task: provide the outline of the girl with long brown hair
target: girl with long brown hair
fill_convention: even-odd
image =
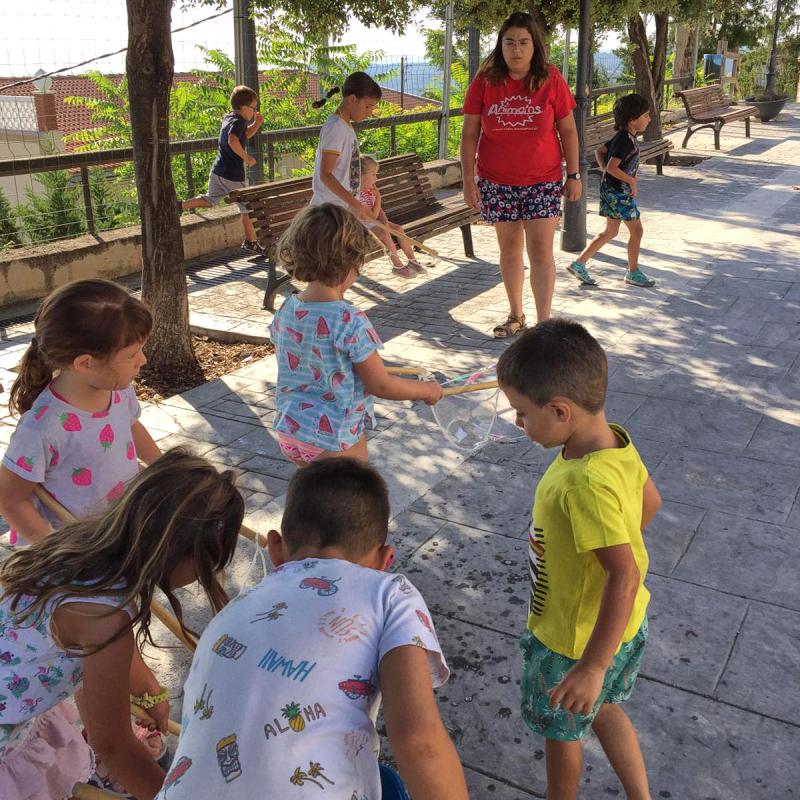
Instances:
[[[524,267],[523,249],[527,249],[531,269],[531,281],[538,321],[550,317],[555,278],[553,240],[561,209],[561,197],[577,201],[582,193],[578,166],[578,138],[572,111],[576,102],[556,66],[548,64],[544,37],[529,13],[515,12],[501,26],[495,47],[472,82],[465,97],[461,153],[464,198],[469,205],[480,210],[482,218],[495,226],[500,252],[500,268],[510,307],[508,318],[493,329],[495,338],[513,337],[526,327],[523,305]],[[566,182],[562,184],[562,160],[566,162]]]
[[[107,280],[77,280],[53,291],[42,303],[34,320],[34,335],[20,365],[18,376],[11,389],[10,410],[22,415],[0,466],[0,515],[29,542],[37,541],[59,525],[58,520],[37,502],[32,492],[39,483],[77,518],[101,511],[124,491],[126,483],[138,472],[137,456],[147,464],[161,453],[139,419],[140,407],[131,383],[146,362],[142,349],[153,325],[150,311],[123,287]]]
[[[150,603],[157,588],[164,592],[181,626],[187,630],[175,589],[199,580],[215,613],[228,601],[217,575],[232,560],[245,507],[230,471],[219,473],[209,462],[178,448],[167,452],[135,478],[124,495],[100,516],[78,521],[10,556],[0,568],[0,797],[21,800],[50,800],[69,797],[73,783],[89,779],[95,757],[75,724],[75,710],[64,702],[83,687],[82,720],[93,752],[138,800],[154,798],[165,776],[145,745],[134,736],[130,723],[129,694],[164,693],[141,658],[140,647],[150,636]],[[162,700],[149,710],[161,730],[166,732],[169,704]]]

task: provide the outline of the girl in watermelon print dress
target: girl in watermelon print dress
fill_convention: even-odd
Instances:
[[[344,294],[357,278],[368,248],[368,231],[349,210],[327,203],[308,208],[297,215],[279,242],[276,253],[285,270],[296,279],[307,283],[305,290],[291,295],[277,312],[269,329],[278,360],[275,427],[283,454],[300,468],[319,458],[344,454],[363,460],[368,458],[364,424],[373,418],[372,399],[422,400],[432,406],[443,396],[437,382],[402,379],[388,373],[378,352],[384,345],[363,311],[344,299]]]
[[[21,362],[18,375],[11,389],[10,411],[21,416],[0,466],[0,515],[28,542],[36,542],[60,524],[57,518],[40,504],[32,493],[39,483],[78,519],[100,511],[124,492],[126,483],[138,473],[137,456],[148,464],[161,453],[139,418],[140,408],[131,383],[146,362],[142,349],[153,325],[150,311],[118,284],[103,280],[78,280],[56,290],[44,300],[34,319],[35,334]]]

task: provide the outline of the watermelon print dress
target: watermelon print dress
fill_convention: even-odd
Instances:
[[[305,302],[293,293],[279,309],[269,328],[278,361],[275,430],[327,451],[345,451],[357,443],[368,420],[372,422],[374,413],[371,397],[352,365],[363,362],[384,345],[363,311],[346,301]]]
[[[130,428],[140,416],[140,408],[133,387],[110,392],[109,406],[104,412],[89,412],[73,407],[50,386],[39,395],[32,408],[21,416],[2,461],[3,466],[24,479],[39,483],[75,516],[79,518],[99,512],[124,493],[126,485],[139,471]],[[38,511],[55,529],[61,526],[60,520],[33,499]]]

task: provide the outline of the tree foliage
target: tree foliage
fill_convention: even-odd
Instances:
[[[0,251],[6,248],[20,245],[22,242],[21,236],[17,226],[11,205],[1,187],[0,190]]]

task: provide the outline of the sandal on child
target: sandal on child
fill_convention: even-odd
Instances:
[[[494,327],[493,332],[494,339],[502,339],[514,337],[526,328],[525,318],[524,314],[517,317],[513,315],[509,314],[505,322]]]
[[[392,272],[397,275],[404,278],[408,278],[412,277],[416,274],[411,267],[406,265],[407,266],[393,266]]]
[[[420,273],[424,271],[423,265],[419,263],[416,259],[410,259],[407,266],[416,272]]]

